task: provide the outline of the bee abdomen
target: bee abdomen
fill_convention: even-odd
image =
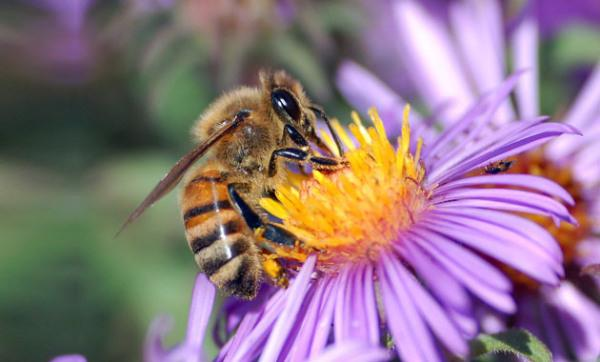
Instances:
[[[233,219],[221,225],[217,225],[212,231],[206,234],[197,236],[189,242],[191,250],[195,254],[208,247],[218,240],[223,238],[231,234],[241,232],[244,225],[241,225],[240,220]]]
[[[243,218],[233,209],[228,196],[226,175],[216,170],[201,170],[186,186],[183,192],[181,206],[186,232],[186,237],[200,271],[206,274],[215,285],[229,295],[235,295],[242,298],[251,299],[256,295],[261,280],[261,266],[252,230],[248,227]]]
[[[256,295],[260,285],[262,272],[260,262],[256,253],[248,253],[238,256],[226,264],[211,276],[210,279],[215,285],[229,295],[233,295],[245,299],[253,299]]]
[[[221,230],[238,230],[236,224],[244,222],[235,220],[217,227],[217,229],[203,237],[197,237],[190,242],[190,246],[194,252],[196,262],[201,272],[205,273],[215,285],[228,294],[251,300],[256,295],[260,282],[261,274],[260,263],[253,236],[242,232],[238,232],[227,234],[221,234]],[[215,236],[219,236],[215,240],[211,240]]]
[[[202,249],[195,254],[196,261],[201,271],[210,276],[230,261],[238,256],[243,254],[249,251],[253,241],[247,236],[243,234],[235,234],[226,238],[218,239],[209,246]]]

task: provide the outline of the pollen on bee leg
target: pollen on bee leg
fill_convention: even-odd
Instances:
[[[287,275],[284,269],[278,261],[276,255],[271,254],[269,255],[263,255],[262,265],[265,273],[277,286],[283,288],[287,288],[288,284],[289,284],[288,280]]]

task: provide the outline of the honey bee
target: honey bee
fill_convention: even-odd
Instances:
[[[484,168],[484,172],[487,174],[497,174],[508,171],[512,165],[514,161],[506,161],[500,160],[500,161],[492,163],[493,164],[488,165]]]
[[[324,120],[335,141],[339,155],[344,155],[339,140],[323,110],[309,100],[300,83],[283,71],[262,71],[259,76],[260,87],[241,87],[221,96],[201,115],[191,131],[198,144],[193,150],[180,159],[125,221],[121,230],[141,215],[146,209],[176,186],[183,179],[185,183],[179,200],[188,244],[199,268],[224,293],[246,299],[253,299],[256,295],[264,274],[275,284],[285,287],[288,283],[285,271],[271,252],[273,244],[292,246],[296,240],[295,236],[269,221],[265,212],[259,206],[259,199],[273,195],[274,189],[286,179],[285,163],[289,162],[325,171],[341,168],[345,161],[333,153],[316,134],[316,123],[319,118]],[[195,168],[191,166],[203,156],[206,162]],[[316,154],[313,144],[323,150],[323,155]]]

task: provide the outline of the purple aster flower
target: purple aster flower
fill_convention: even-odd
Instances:
[[[566,188],[572,195],[575,203],[568,208],[578,221],[579,227],[563,223],[556,225],[550,220],[537,217],[532,219],[552,233],[559,243],[564,254],[564,264],[568,278],[557,287],[542,286],[519,273],[508,272],[516,282],[514,296],[520,311],[511,319],[496,315],[495,329],[515,325],[528,328],[549,345],[558,361],[568,359],[591,360],[600,354],[600,309],[597,302],[598,291],[597,284],[579,275],[582,266],[600,262],[599,217],[600,157],[598,137],[600,131],[600,62],[570,109],[564,116],[564,122],[583,130],[584,138],[562,138],[551,142],[544,148],[515,157],[510,172],[528,173],[549,178]],[[504,62],[506,49],[511,49],[513,69],[526,69],[517,84],[515,91],[516,108],[508,102],[502,104],[500,113],[494,119],[495,125],[539,115],[538,63],[537,58],[539,30],[534,13],[525,13],[506,40],[502,28],[502,15],[500,5],[493,1],[457,1],[448,6],[449,19],[428,11],[415,2],[406,0],[395,2],[394,12],[397,22],[400,46],[406,51],[398,61],[421,65],[410,75],[416,80],[426,80],[416,90],[430,110],[445,127],[451,126],[455,114],[460,114],[462,105],[468,103],[472,96],[478,96],[499,81],[506,70]],[[403,102],[401,96],[391,92],[384,83],[356,64],[347,61],[338,72],[338,84],[351,102],[362,107],[367,103],[390,108]],[[490,326],[490,315],[482,319],[483,327]],[[429,42],[425,43],[409,38],[411,33]],[[368,86],[358,93],[354,83]],[[440,69],[444,69],[445,77],[440,78]],[[448,87],[450,78],[457,82]],[[521,123],[514,122],[512,128]]]
[[[407,108],[402,116],[401,135],[395,148],[388,140],[381,120],[374,110],[370,112],[375,127],[365,128],[356,114],[349,135],[339,124],[335,125],[347,149],[348,168],[325,174],[314,172],[311,177],[294,181],[276,190],[277,200],[265,199],[260,204],[301,240],[293,247],[278,247],[274,252],[283,262],[294,261],[303,264],[287,290],[265,289],[267,301],[226,303],[221,328],[232,334],[218,356],[218,361],[255,360],[301,360],[315,356],[330,344],[358,338],[374,346],[384,342],[404,361],[441,360],[447,355],[467,355],[467,339],[477,331],[471,300],[471,295],[504,312],[515,312],[510,280],[497,266],[497,262],[505,263],[536,281],[556,286],[563,273],[560,249],[549,233],[533,222],[510,212],[527,212],[551,217],[558,221],[574,222],[563,203],[573,202],[570,195],[558,185],[546,179],[529,175],[467,175],[489,163],[525,151],[561,134],[574,132],[570,126],[544,122],[544,118],[533,118],[501,128],[494,133],[486,133],[495,112],[505,101],[519,76],[514,76],[475,103],[452,127],[426,143],[409,125]],[[501,186],[519,188],[509,190]]]

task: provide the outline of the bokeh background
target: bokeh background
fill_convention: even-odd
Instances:
[[[402,75],[402,65],[388,59],[398,59],[391,34],[382,1],[338,0],[220,0],[1,0],[0,13],[0,361],[44,361],[58,354],[78,352],[95,361],[140,361],[145,331],[154,317],[166,313],[174,317],[173,342],[182,337],[196,267],[186,245],[174,192],[163,200],[117,238],[113,237],[124,219],[178,157],[191,148],[190,127],[203,108],[225,90],[240,84],[255,84],[258,68],[284,68],[302,81],[311,97],[340,119],[348,118],[350,108],[335,89],[335,72],[341,60],[352,59],[370,68],[403,94],[410,94],[411,84]],[[559,105],[566,105],[600,55],[599,14],[585,9],[546,24],[540,60],[546,70],[542,75],[543,110],[554,114]]]

